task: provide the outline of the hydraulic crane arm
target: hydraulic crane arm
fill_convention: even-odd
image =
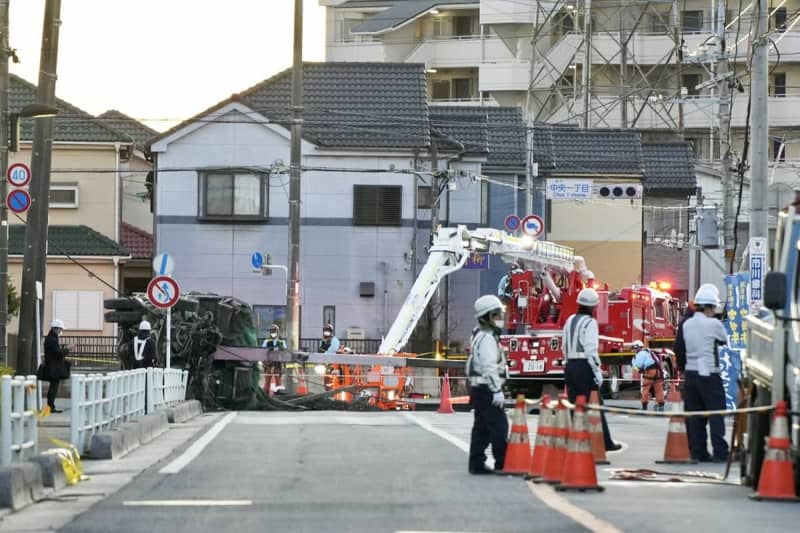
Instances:
[[[471,253],[487,253],[500,256],[508,262],[516,260],[525,264],[528,269],[540,273],[552,269],[568,273],[573,267],[576,256],[571,248],[544,241],[537,241],[529,237],[518,238],[502,231],[490,228],[478,228],[470,231],[466,226],[461,225],[456,228],[440,228],[434,236],[428,259],[410,291],[390,329],[384,338],[378,351],[381,354],[393,354],[399,352],[407,342],[439,284],[445,276],[463,267]]]

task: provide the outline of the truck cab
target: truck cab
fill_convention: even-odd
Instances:
[[[750,406],[767,406],[783,399],[788,403],[790,411],[797,411],[800,406],[800,248],[800,213],[795,206],[779,214],[771,272],[766,275],[763,288],[764,306],[758,313],[752,312],[747,316],[748,334],[747,348],[743,356],[743,386]],[[757,485],[764,454],[764,439],[769,435],[770,413],[758,413],[749,415],[744,441],[745,449],[742,455],[742,479],[744,484]],[[789,425],[796,482],[800,482],[800,417],[794,415]]]

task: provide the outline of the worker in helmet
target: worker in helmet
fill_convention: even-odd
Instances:
[[[694,298],[696,309],[694,315],[683,324],[683,337],[686,348],[686,365],[684,395],[684,406],[686,411],[722,410],[726,408],[725,392],[721,377],[718,350],[719,346],[727,344],[727,334],[721,322],[715,318],[720,306],[718,289],[712,284],[704,284],[698,290]],[[729,449],[724,436],[725,427],[722,415],[708,417],[687,417],[690,454],[694,460],[701,461],[726,462],[728,457]],[[713,456],[708,453],[706,424],[710,427]]]
[[[632,345],[635,355],[631,363],[634,369],[640,373],[641,377],[641,398],[642,410],[647,411],[649,402],[651,388],[654,389],[657,404],[656,411],[662,412],[664,409],[664,393],[663,382],[664,382],[660,358],[650,350],[646,348],[641,340],[635,340]]]
[[[155,342],[151,336],[152,327],[149,321],[143,319],[139,325],[137,335],[130,342],[130,353],[134,355],[135,363],[137,368],[145,368],[155,366],[156,349]]]
[[[273,323],[270,328],[269,337],[263,341],[262,346],[264,348],[268,351],[287,350],[287,343],[285,339],[280,336],[280,330],[278,325]]]
[[[562,350],[567,362],[564,375],[569,400],[574,403],[579,395],[584,396],[588,400],[592,390],[598,391],[602,382],[602,373],[599,355],[599,331],[598,324],[594,316],[595,309],[599,302],[599,296],[593,288],[583,288],[577,296],[578,309],[576,313],[567,318],[563,329]],[[601,411],[601,416],[605,447],[607,451],[615,451],[620,449],[621,445],[614,442],[611,438],[609,429],[604,415]],[[597,401],[602,401],[599,393]]]
[[[61,346],[59,342],[59,337],[64,330],[64,323],[59,319],[54,319],[51,323],[51,328],[44,340],[44,362],[37,371],[37,377],[41,380],[49,382],[47,397],[47,403],[52,413],[59,413],[63,411],[56,409],[55,401],[59,388],[61,380],[66,379],[70,377],[70,365],[66,358],[71,350],[74,346],[67,348]]]
[[[509,273],[505,274],[499,281],[497,295],[501,300],[503,302],[507,302],[512,298],[513,294],[511,275],[524,272],[524,268],[521,263],[515,261],[510,266]]]
[[[340,341],[334,334],[334,329],[333,325],[329,323],[323,327],[323,337],[319,347],[319,353],[330,354],[335,354],[338,352],[340,345]]]
[[[468,471],[472,474],[489,474],[494,472],[485,466],[486,457],[485,450],[490,443],[495,461],[494,471],[502,471],[504,465],[509,425],[504,409],[505,401],[502,389],[507,371],[507,366],[504,353],[499,344],[500,335],[504,324],[504,307],[499,298],[493,295],[483,295],[474,302],[474,316],[478,323],[478,329],[472,337],[470,353],[465,369],[470,388],[470,400],[474,413],[468,464]]]

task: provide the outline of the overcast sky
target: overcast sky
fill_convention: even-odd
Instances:
[[[114,108],[145,122],[155,129],[162,130],[290,66],[292,59],[293,0],[62,0],[57,90],[59,97],[93,114]],[[46,0],[11,0],[10,27],[10,45],[17,49],[21,63],[11,66],[11,72],[32,82],[37,83],[44,5]],[[324,58],[324,10],[316,0],[304,0],[304,60],[321,62]]]

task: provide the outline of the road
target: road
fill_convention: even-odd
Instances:
[[[758,529],[760,533],[792,530],[800,513],[800,505],[750,502],[748,489],[732,484],[684,483],[656,483],[607,480],[611,468],[658,468],[653,462],[663,451],[666,421],[613,415],[609,418],[614,438],[627,444],[623,450],[609,456],[612,464],[598,470],[605,493],[557,493],[548,487],[531,484],[519,478],[467,475],[465,450],[471,421],[470,414],[305,412],[301,413],[239,412],[205,415],[195,426],[170,430],[166,437],[175,445],[160,451],[143,448],[118,461],[86,464],[96,478],[74,487],[88,497],[93,494],[93,482],[103,483],[104,476],[122,476],[117,492],[105,489],[83,513],[61,520],[43,518],[76,502],[68,498],[39,504],[11,517],[28,518],[0,522],[0,531],[44,531],[57,529],[65,533],[129,533],[229,531],[239,533],[274,531],[311,532],[389,532],[412,531],[450,532],[597,531],[745,531]],[[723,465],[707,464],[668,468],[672,471],[699,470],[721,474]],[[535,430],[535,417],[530,416],[530,429]]]

